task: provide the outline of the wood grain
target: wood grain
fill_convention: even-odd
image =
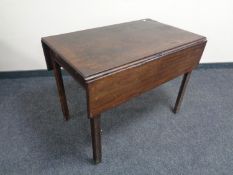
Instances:
[[[60,70],[60,66],[64,68],[70,75],[84,87],[86,91],[88,116],[90,121],[92,139],[93,157],[95,163],[101,162],[102,155],[101,148],[101,136],[100,117],[101,113],[133,98],[185,73],[185,77],[182,83],[175,107],[175,112],[179,108],[184,95],[189,73],[198,65],[207,41],[205,37],[174,27],[148,19],[135,21],[70,33],[46,37],[43,37],[41,41],[48,70],[54,69],[63,112],[65,116],[68,116],[68,109]]]
[[[166,56],[129,69],[107,76],[89,83],[88,86],[88,102],[89,116],[92,117],[106,110],[114,107],[128,100],[133,97],[156,87],[174,78],[192,70],[198,65],[200,59],[205,46],[205,42],[200,44]]]
[[[164,24],[148,19],[141,20],[103,27],[81,31],[46,37],[42,38],[42,42],[54,51],[68,65],[72,65],[73,69],[77,72],[86,80],[90,79],[94,77],[96,78],[100,77],[107,72],[111,71],[111,73],[125,65],[131,64],[150,56],[157,54],[179,47],[201,40],[205,39],[205,37]],[[50,63],[48,59],[46,63]]]

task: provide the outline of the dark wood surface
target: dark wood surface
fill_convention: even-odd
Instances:
[[[101,150],[101,136],[100,117],[101,113],[145,92],[181,75],[184,75],[174,109],[174,113],[178,111],[182,102],[191,72],[198,65],[207,41],[205,37],[167,25],[149,19],[137,21],[71,33],[42,38],[42,45],[47,65],[48,70],[54,69],[54,72],[57,84],[63,113],[67,120],[69,114],[60,67],[62,67],[66,70],[85,88],[86,92],[88,116],[90,119],[90,123],[92,140],[93,156],[95,163],[101,162],[102,155]]]
[[[118,70],[125,66],[134,64],[137,61],[143,61],[144,58],[158,54],[162,54],[172,49],[177,48],[200,41],[205,40],[206,39],[202,36],[167,25],[148,19],[141,20],[104,27],[81,31],[58,35],[42,38],[42,41],[57,54],[75,70],[87,80],[100,77],[104,75]]]
[[[91,119],[90,120],[91,131],[92,141],[93,155],[93,159],[96,164],[101,162],[102,158],[102,154],[101,137],[101,127],[100,122],[101,124],[101,119],[100,115],[99,115]]]
[[[58,92],[60,100],[62,111],[65,118],[67,121],[69,118],[69,112],[67,102],[66,96],[64,88],[63,80],[62,78],[61,69],[59,65],[54,61],[52,61],[53,68],[54,74],[56,81]]]
[[[158,86],[174,78],[192,70],[198,65],[200,59],[205,46],[205,42],[200,44],[184,49],[180,51],[149,62],[130,68],[126,69],[123,71],[113,74],[107,76],[96,80],[89,83],[88,88],[89,97],[88,95],[89,114],[90,117],[94,116],[108,109],[110,109],[130,99],[131,98]]]
[[[187,86],[191,75],[191,72],[187,72],[189,73],[185,73],[183,77],[179,91],[175,105],[174,109],[173,110],[174,114],[175,113],[179,112],[182,102]]]

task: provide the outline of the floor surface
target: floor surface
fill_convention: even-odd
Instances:
[[[103,151],[103,162],[98,165],[93,165],[89,122],[86,111],[85,91],[70,76],[63,76],[72,120],[65,122],[62,115],[54,79],[53,77],[46,77],[11,79],[0,80],[0,174],[6,175],[10,174],[35,175],[39,174],[54,175],[70,175],[74,174],[87,175],[126,174],[142,175],[146,174],[167,175],[171,174],[198,175],[202,174],[209,175],[232,174],[233,170],[233,69],[201,69],[193,72],[184,99],[180,112],[176,114],[172,113],[171,109],[175,102],[181,79],[180,77],[138,97],[132,99],[116,108],[103,113],[101,122],[103,131],[102,139]]]

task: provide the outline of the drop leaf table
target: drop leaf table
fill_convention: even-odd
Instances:
[[[198,65],[207,41],[205,37],[174,27],[149,19],[135,21],[75,32],[45,37],[42,38],[42,45],[48,70],[53,70],[55,77],[61,104],[62,111],[66,120],[70,119],[61,72],[61,66],[77,81],[85,88],[86,92],[88,117],[90,120],[93,154],[93,158],[95,163],[101,162],[102,155],[101,150],[101,132],[100,119],[101,113],[125,102],[132,98],[152,89],[160,85],[181,75],[184,75],[175,105],[174,110],[175,114],[179,110],[185,91],[191,72]]]

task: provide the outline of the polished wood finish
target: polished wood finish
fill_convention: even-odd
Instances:
[[[191,72],[188,72],[184,74],[181,84],[177,98],[174,109],[174,111],[173,109],[174,113],[177,113],[180,109],[180,107],[182,103],[186,88],[188,84],[188,82],[190,78]]]
[[[56,81],[57,87],[60,100],[62,111],[66,121],[67,120],[69,119],[69,113],[66,97],[64,87],[61,71],[60,67],[54,60],[52,61],[54,74]]]
[[[95,117],[90,119],[91,132],[92,140],[93,155],[93,159],[96,164],[100,163],[102,159],[102,155],[101,138],[101,132],[100,119],[100,115],[98,115]]]
[[[89,116],[92,117],[99,113],[116,106],[128,100],[132,97],[136,96],[153,88],[176,77],[194,69],[197,65],[204,48],[204,43],[197,45],[163,57],[163,58],[148,62],[105,77],[91,82],[88,85],[88,90],[89,94],[88,98],[89,112]]]
[[[206,44],[206,38],[202,36],[148,19],[136,21],[70,33],[42,38],[42,44],[47,65],[48,70],[57,69],[54,70],[58,88],[62,90],[60,94],[61,103],[66,100],[63,96],[64,89],[59,72],[58,65],[62,66],[66,70],[70,73],[72,77],[80,83],[85,88],[87,97],[87,109],[91,124],[93,152],[93,157],[96,163],[101,162],[100,115],[101,113],[118,105],[130,99],[156,87],[176,77],[184,74],[185,78],[182,82],[180,90],[174,110],[176,113],[181,104],[189,78],[189,73],[198,65]],[[54,61],[57,65],[54,66]]]
[[[167,51],[172,49],[175,50],[187,44],[205,40],[203,36],[198,35],[167,25],[148,19],[141,20],[104,27],[59,35],[51,36],[42,38],[42,41],[62,58],[66,62],[70,65],[87,80],[100,77],[104,74],[109,74],[110,72],[114,72],[131,63],[136,63],[135,61],[145,60],[144,58],[158,54],[162,54]]]

